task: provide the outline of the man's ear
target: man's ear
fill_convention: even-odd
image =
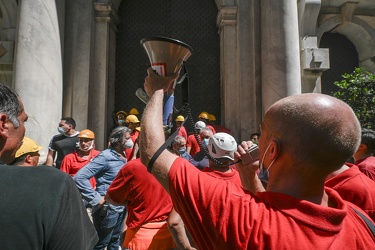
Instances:
[[[4,139],[8,138],[8,130],[9,122],[6,114],[2,113],[0,113],[0,137],[4,138]]]
[[[368,148],[366,144],[363,144],[361,143],[358,149],[359,150],[363,151],[367,151]]]
[[[277,158],[279,154],[281,149],[279,141],[277,139],[273,139],[271,142],[270,151],[271,158],[273,159]]]
[[[32,160],[31,162],[31,157],[33,157],[29,154],[27,154],[25,158],[25,163],[31,164]]]

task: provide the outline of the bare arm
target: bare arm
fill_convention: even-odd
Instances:
[[[147,167],[150,160],[155,153],[162,145],[165,141],[162,119],[163,102],[164,92],[168,89],[170,85],[177,77],[177,74],[170,77],[163,77],[157,76],[150,67],[148,70],[148,76],[146,77],[144,86],[147,93],[150,98],[143,115],[141,126],[142,126],[140,138],[141,162]],[[171,165],[178,156],[171,154],[168,150],[164,150],[153,164],[153,167],[151,172],[169,193],[169,182],[168,175]]]
[[[254,194],[258,192],[264,192],[265,190],[263,186],[256,173],[256,172],[259,168],[259,161],[256,161],[245,165],[241,162],[236,163],[237,169],[239,172],[243,188],[249,191]],[[237,162],[242,157],[246,154],[252,143],[253,142],[250,141],[246,142],[242,142],[238,147],[237,153],[236,151],[235,153],[235,162]]]
[[[191,246],[185,230],[184,224],[180,216],[175,210],[174,207],[169,215],[167,222],[168,222],[168,228],[172,236],[174,241],[179,249],[196,249]]]
[[[49,166],[53,166],[55,156],[56,152],[52,150],[49,150],[48,153],[46,160],[45,165]]]
[[[131,160],[137,159],[136,158],[139,150],[139,146],[137,141],[134,146],[133,155]]]

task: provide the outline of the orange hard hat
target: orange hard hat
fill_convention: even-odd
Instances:
[[[216,119],[215,115],[211,114],[209,114],[209,121],[216,121]]]
[[[209,117],[209,113],[208,113],[204,111],[200,113],[198,117],[199,118],[203,119],[207,119],[208,121]]]
[[[129,111],[129,115],[139,115],[139,111],[135,108],[133,108]]]
[[[84,129],[86,130],[83,130],[79,133],[78,138],[84,138],[91,139],[95,139],[95,135],[94,132],[90,131],[92,130]]]
[[[128,115],[126,118],[125,122],[128,123],[138,123],[140,122],[136,116],[134,115]]]

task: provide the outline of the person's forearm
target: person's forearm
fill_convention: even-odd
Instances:
[[[142,163],[147,166],[150,160],[159,147],[163,144],[165,140],[164,133],[162,125],[162,109],[163,99],[164,95],[163,90],[157,90],[150,99],[143,114],[142,118],[141,129],[140,144],[139,146],[142,153],[141,158]]]
[[[158,149],[162,146],[165,141],[165,137],[163,127],[162,117],[163,103],[164,94],[163,90],[158,90],[153,94],[148,103],[142,118],[142,125],[140,140],[141,160],[144,165],[148,166],[149,162]],[[153,164],[151,173],[153,174],[169,193],[168,174],[170,166],[167,161],[171,160],[164,156],[166,155],[165,150]]]
[[[168,223],[168,228],[172,236],[175,243],[179,249],[193,249],[191,245],[187,236],[187,233],[185,229],[184,224],[180,216],[175,210],[174,208],[173,208],[169,216],[167,221]]]

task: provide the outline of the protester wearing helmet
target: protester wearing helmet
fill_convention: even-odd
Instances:
[[[200,133],[199,136],[201,141],[201,145],[203,150],[201,150],[194,155],[192,161],[191,159],[191,164],[192,164],[196,167],[201,170],[205,169],[204,168],[209,166],[209,160],[207,156],[207,152],[208,144],[209,140],[213,135],[212,131],[207,127],[203,127],[205,128],[200,129]]]
[[[179,129],[178,134],[179,136],[183,136],[187,142],[188,135],[186,129],[182,124],[185,120],[184,116],[180,115],[178,115],[175,120],[176,124],[176,129]]]
[[[129,112],[129,115],[139,115],[140,114],[138,110],[136,108],[132,108]]]
[[[194,134],[190,135],[189,134],[187,141],[187,152],[193,157],[196,153],[200,151],[200,147],[196,139]],[[201,129],[206,127],[206,124],[202,121],[197,121],[194,126],[195,133],[197,133],[199,134]]]
[[[15,159],[12,164],[12,165],[21,166],[37,166],[38,164],[40,155],[39,152],[43,147],[39,146],[35,141],[30,138],[26,137],[24,137],[21,147],[17,150],[15,155]]]
[[[68,174],[73,177],[78,171],[100,153],[100,151],[94,149],[94,142],[95,136],[94,132],[88,129],[85,129],[80,132],[78,136],[79,140],[79,149],[76,151],[65,156],[61,164],[60,170]],[[93,188],[95,187],[96,183],[95,178],[90,178],[90,182]]]
[[[206,127],[210,128],[213,134],[217,134],[215,133],[217,132],[214,127],[209,124],[209,113],[204,111],[199,114],[198,119],[199,121],[203,121],[206,125]]]
[[[132,115],[128,115],[126,118],[125,123],[131,131],[131,140],[133,144],[133,146],[125,149],[125,153],[128,161],[133,160],[137,158],[138,150],[139,150],[138,141],[139,132],[137,128],[141,127],[140,126],[140,122],[137,117],[138,116]]]

